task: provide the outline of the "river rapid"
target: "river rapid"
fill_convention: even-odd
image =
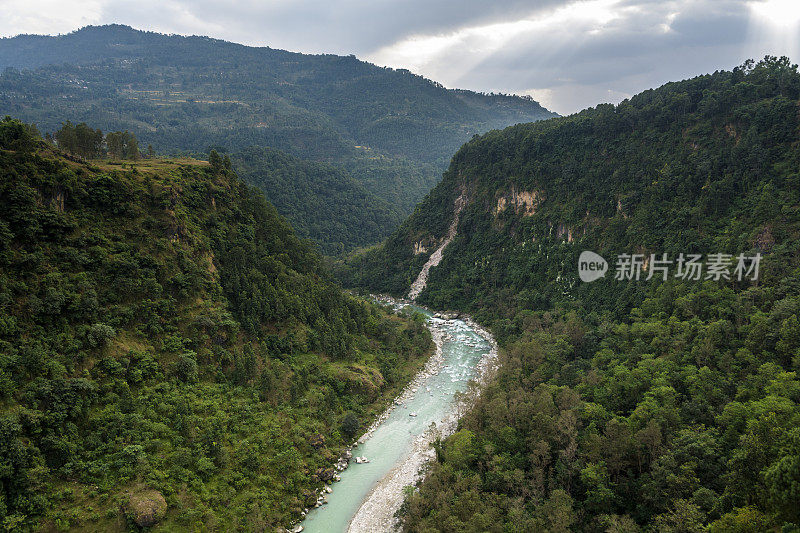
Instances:
[[[497,352],[496,344],[490,333],[466,317],[443,316],[407,302],[380,296],[382,303],[391,305],[397,310],[407,306],[424,314],[436,346],[436,352],[404,391],[374,423],[351,450],[352,457],[347,468],[340,473],[340,481],[330,484],[331,492],[324,491],[322,496],[326,502],[312,509],[301,524],[304,532],[312,533],[363,532],[388,532],[395,528],[394,515],[402,503],[404,487],[415,484],[426,462],[434,458],[434,451],[430,445],[436,438],[450,435],[455,431],[459,417],[495,367]],[[359,462],[365,457],[369,462]]]

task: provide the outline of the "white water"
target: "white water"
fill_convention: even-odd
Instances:
[[[353,459],[348,468],[341,473],[341,481],[332,484],[333,492],[327,496],[328,503],[312,510],[302,523],[305,532],[315,533],[362,532],[387,532],[394,527],[393,515],[403,501],[403,487],[415,484],[420,468],[434,456],[430,444],[436,437],[449,435],[455,430],[461,405],[456,398],[457,393],[466,391],[470,380],[483,380],[491,367],[496,350],[494,342],[489,334],[470,321],[460,319],[446,320],[435,318],[426,310],[414,307],[428,316],[428,324],[437,343],[437,352],[400,398],[398,403],[383,415],[352,451],[353,457],[364,456],[371,462],[357,465]]]
[[[469,403],[458,395],[466,391],[470,382],[484,383],[494,366],[497,353],[496,343],[490,334],[468,319],[443,319],[422,308],[390,299],[384,299],[398,309],[408,305],[425,314],[437,351],[392,406],[373,424],[352,450],[353,459],[325,498],[326,503],[311,510],[301,525],[306,533],[384,533],[396,529],[394,515],[403,502],[403,488],[416,484],[423,466],[435,456],[430,444],[438,437],[446,437],[455,431],[461,410]],[[425,264],[410,289],[408,298],[413,302],[426,286],[430,269],[441,262],[444,250],[456,235],[460,212],[466,203],[466,194],[463,190],[455,202],[454,217],[444,239]],[[370,462],[358,464],[355,457],[366,457]]]

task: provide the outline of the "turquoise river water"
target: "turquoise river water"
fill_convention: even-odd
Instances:
[[[393,410],[362,442],[352,449],[353,458],[348,468],[341,472],[341,481],[331,484],[333,492],[327,495],[328,503],[311,510],[302,524],[305,533],[335,533],[347,531],[351,520],[375,486],[397,465],[411,454],[412,444],[416,437],[427,430],[433,422],[439,425],[446,419],[453,416],[457,405],[455,398],[456,393],[465,391],[470,380],[475,377],[477,364],[491,349],[490,342],[465,321],[458,319],[446,320],[433,317],[429,311],[413,306],[414,309],[425,314],[430,327],[443,333],[441,368],[437,372],[426,375],[414,385],[417,390]],[[358,456],[366,457],[370,463],[357,464],[354,459]]]

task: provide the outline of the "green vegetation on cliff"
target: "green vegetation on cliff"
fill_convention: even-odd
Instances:
[[[194,160],[87,163],[70,161],[36,138],[35,130],[14,119],[0,121],[0,493],[0,528],[14,530],[81,528],[96,531],[120,530],[157,520],[155,530],[263,530],[285,525],[310,503],[343,447],[423,363],[432,343],[421,320],[393,315],[343,292],[324,271],[320,257],[259,194],[241,182],[222,158],[212,153],[211,164]]]
[[[464,192],[469,200],[461,214],[457,233],[419,300],[434,307],[467,310],[492,328],[502,345],[502,368],[452,437],[437,445],[437,459],[425,481],[404,506],[405,528],[410,531],[737,531],[798,530],[800,471],[800,175],[799,129],[800,73],[786,59],[770,59],[649,90],[616,106],[602,105],[568,117],[491,132],[466,144],[455,156],[442,181],[387,243],[350,260],[341,274],[348,284],[404,293],[451,221],[455,197]],[[679,279],[674,266],[669,279],[614,280],[615,257],[621,253],[668,254],[673,261],[681,253],[762,255],[759,281]],[[610,272],[601,280],[585,284],[578,279],[577,255],[590,249],[609,259]]]
[[[555,116],[530,98],[447,89],[435,82],[403,70],[378,67],[349,56],[309,55],[262,47],[251,47],[204,37],[187,37],[138,31],[126,26],[112,25],[86,28],[61,36],[24,35],[0,39],[0,116],[8,114],[38,125],[42,132],[55,132],[66,119],[108,131],[124,131],[136,136],[143,148],[150,144],[161,154],[198,154],[215,145],[231,154],[252,146],[278,150],[299,158],[337,167],[336,176],[358,183],[390,206],[383,210],[379,201],[365,217],[366,228],[352,222],[352,216],[329,222],[343,226],[346,236],[336,229],[330,238],[307,232],[327,252],[341,244],[347,252],[357,246],[379,242],[396,228],[397,214],[405,217],[435,184],[453,152],[476,133]],[[291,207],[305,202],[326,203],[327,197],[312,198],[305,182],[297,183],[298,197],[276,206],[281,214],[299,223]],[[267,168],[262,175],[251,165],[246,171],[256,171],[255,181],[271,182],[275,172]],[[281,194],[288,199],[295,187],[290,186]],[[300,177],[309,177],[308,169],[300,169]],[[383,224],[379,233],[371,226]],[[264,191],[271,200],[273,191]]]
[[[355,248],[370,245],[383,239],[398,225],[402,218],[400,209],[374,194],[343,169],[329,164],[302,160],[279,151],[263,148],[252,147],[234,154],[231,159],[238,175],[247,183],[263,191],[267,198],[281,213],[285,213],[297,233],[318,243],[322,252],[328,255],[337,255]]]

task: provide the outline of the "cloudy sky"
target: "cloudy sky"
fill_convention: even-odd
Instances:
[[[759,58],[766,54],[785,55],[800,62],[800,0],[488,0],[163,0],[0,0],[0,35],[10,36],[22,33],[59,34],[90,24],[123,23],[137,28],[169,33],[207,35],[244,44],[262,45],[302,52],[352,54],[376,64],[408,69],[452,87],[530,95],[562,115],[602,102],[617,102],[640,91],[669,81],[733,67],[750,57]]]

